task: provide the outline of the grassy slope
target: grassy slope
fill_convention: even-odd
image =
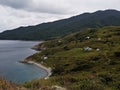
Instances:
[[[0,78],[0,90],[28,90],[26,89],[25,88],[20,86],[21,85],[16,85],[15,83],[11,83],[2,78]]]
[[[38,89],[40,86],[44,86],[59,85],[65,87],[69,90],[120,90],[120,41],[120,29],[119,25],[118,27],[110,26],[112,27],[106,27],[98,29],[87,29],[87,30],[75,33],[59,39],[47,41],[41,45],[40,43],[39,48],[44,47],[47,49],[28,58],[40,63],[42,62],[44,65],[52,67],[53,71],[53,75],[47,80],[35,80],[29,83],[24,84],[27,87],[31,87],[35,84],[36,84]],[[91,51],[86,51],[82,48],[90,46],[93,50]],[[42,56],[46,56],[49,58],[46,60],[44,60],[40,57],[44,57]],[[99,50],[101,51],[96,51],[97,48],[101,49]],[[87,39],[88,35],[91,39]]]

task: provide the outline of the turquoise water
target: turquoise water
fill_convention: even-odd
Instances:
[[[21,60],[22,60],[28,56],[33,54],[37,51],[35,51],[31,49],[30,48],[35,45],[41,42],[31,41],[14,41],[4,40],[0,40],[0,76],[5,78],[10,81],[19,83],[32,80],[37,78],[41,78],[47,75],[47,72],[44,70],[34,65],[24,64],[17,62]]]

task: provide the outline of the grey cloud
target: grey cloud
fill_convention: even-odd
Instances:
[[[93,12],[99,10],[111,9],[115,9],[120,10],[120,4],[119,6],[120,0],[0,0],[0,21],[3,21],[1,22],[0,23],[0,32],[5,30],[9,30],[20,26],[32,25],[41,23],[46,22],[52,21],[65,18],[69,18],[68,17],[77,15],[81,13],[88,12]]]
[[[0,0],[0,4],[6,6],[7,6],[18,9],[25,8],[25,7],[29,5],[27,5],[29,2],[29,0]]]
[[[9,7],[5,7],[0,5],[0,21],[3,21],[1,22],[0,23],[0,32],[7,30],[9,30],[22,26],[26,26],[40,24],[40,23],[52,21],[60,19],[67,17],[70,17],[67,15],[59,15],[55,14],[41,13],[27,12],[22,10],[14,9]]]
[[[71,12],[72,12],[72,11],[68,9],[67,4],[66,5],[60,4],[59,5],[59,1],[56,3],[54,3],[55,0],[52,1],[54,2],[50,2],[49,0],[42,1],[34,0],[0,0],[0,4],[4,6],[7,6],[15,9],[19,9],[32,12],[46,13],[57,14],[67,14]]]

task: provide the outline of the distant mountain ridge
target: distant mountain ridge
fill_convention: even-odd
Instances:
[[[44,23],[34,26],[22,27],[21,27],[11,30],[5,31],[2,33],[0,33],[0,39],[11,40],[43,40],[50,39],[63,36],[67,34],[68,34],[79,31],[86,28],[97,28],[105,26],[119,26],[120,24],[120,11],[114,10],[107,10],[103,11],[97,11],[93,13],[84,13],[77,16],[72,17],[67,19],[59,20],[54,22]]]

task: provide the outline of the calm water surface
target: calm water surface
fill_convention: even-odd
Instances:
[[[30,55],[35,54],[33,53],[37,52],[31,49],[30,48],[35,45],[41,42],[31,41],[14,41],[4,40],[0,40],[0,76],[5,77],[7,80],[17,82],[19,83],[32,80],[37,78],[46,76],[47,72],[44,70],[34,65],[23,64],[18,62],[19,61],[25,58]]]

